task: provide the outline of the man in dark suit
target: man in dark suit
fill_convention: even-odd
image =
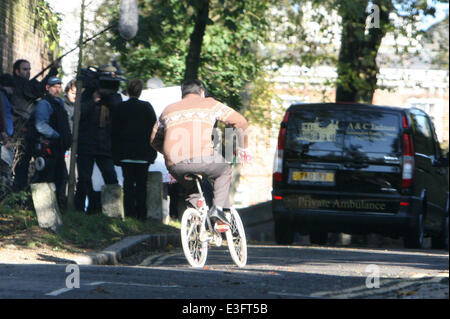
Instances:
[[[112,119],[112,147],[113,159],[116,165],[121,166],[124,179],[124,201],[125,215],[129,217],[135,217],[143,221],[146,221],[146,188],[148,171],[149,165],[153,163],[157,155],[155,150],[151,147],[150,140],[151,132],[156,120],[156,116],[153,108],[151,104],[138,99],[141,94],[143,86],[143,81],[134,79],[129,82],[127,89],[129,100],[121,103],[117,108]]]

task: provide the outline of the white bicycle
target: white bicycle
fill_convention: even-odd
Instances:
[[[191,180],[195,180],[200,196],[197,202],[197,208],[189,208],[184,211],[181,222],[181,238],[183,250],[185,256],[191,266],[196,268],[205,266],[209,245],[213,244],[218,247],[222,246],[223,240],[222,234],[225,234],[230,254],[235,264],[240,267],[244,267],[247,262],[247,245],[244,227],[241,219],[237,211],[233,208],[224,211],[226,218],[231,226],[216,224],[213,226],[208,215],[209,208],[206,203],[201,186],[202,175],[188,174],[184,178]]]

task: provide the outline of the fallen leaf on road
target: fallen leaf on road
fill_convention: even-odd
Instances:
[[[102,286],[100,285],[96,287],[95,290],[96,291],[102,293],[108,294],[109,292]]]
[[[398,292],[397,290],[397,295],[400,296],[411,296],[416,294],[417,292],[418,291],[410,290],[399,290]]]

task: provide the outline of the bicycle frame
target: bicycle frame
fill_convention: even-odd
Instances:
[[[208,214],[209,208],[206,202],[200,182],[200,178],[195,178],[196,185],[200,195],[200,197],[197,201],[197,207],[194,208],[200,213],[202,223],[200,233],[200,239],[203,243],[203,241],[210,241],[213,239],[217,241],[218,238],[222,238],[220,233],[213,227],[209,216]],[[203,237],[207,235],[207,231],[208,229],[213,236],[211,237]],[[220,242],[215,245],[220,246],[222,240],[219,240]],[[189,229],[189,235],[192,231],[192,229]]]

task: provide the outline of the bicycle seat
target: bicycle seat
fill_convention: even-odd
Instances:
[[[185,180],[191,181],[197,179],[201,181],[203,177],[202,176],[201,174],[188,173],[184,175]]]

